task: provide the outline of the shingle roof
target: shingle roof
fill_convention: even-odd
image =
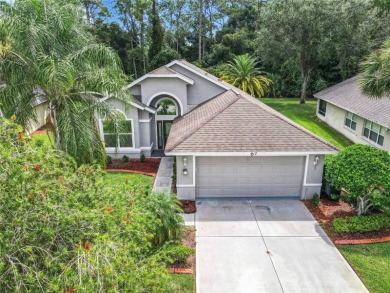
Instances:
[[[361,117],[365,118],[389,128],[390,128],[390,99],[385,97],[378,99],[373,99],[364,95],[359,88],[357,75],[336,85],[314,94],[315,98],[321,99],[327,102],[354,113]]]
[[[151,74],[179,74],[179,73],[172,69],[166,66],[161,66],[163,67],[160,67],[148,73]]]
[[[232,89],[198,106],[183,116],[176,119],[173,124],[168,140],[165,151],[175,153],[198,152],[244,152],[248,151],[267,152],[324,152],[335,153],[338,149],[301,127],[263,103],[232,86]]]

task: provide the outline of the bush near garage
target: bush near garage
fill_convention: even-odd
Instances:
[[[365,207],[370,204],[374,208],[386,211],[390,211],[390,154],[386,151],[377,149],[366,145],[356,144],[348,147],[335,156],[328,158],[325,177],[329,179],[332,185],[339,190],[345,189],[348,192],[341,198],[356,207],[361,199],[365,200]]]
[[[175,199],[165,194],[148,194],[140,188],[132,191],[118,191],[111,187],[104,186],[102,179],[103,171],[97,166],[82,166],[78,168],[74,160],[59,150],[42,145],[36,146],[13,121],[2,119],[0,123],[0,286],[4,292],[168,292],[173,290],[173,284],[170,276],[167,272],[165,258],[180,235],[182,221],[177,212],[179,208]]]
[[[343,218],[337,218],[333,220],[333,225],[335,232],[340,233],[360,233],[367,232],[378,231],[382,229],[390,229],[390,217],[386,214],[374,214],[367,216],[355,216]]]

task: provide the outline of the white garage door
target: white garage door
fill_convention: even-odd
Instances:
[[[304,167],[304,157],[196,157],[196,197],[200,198],[203,197],[298,197],[300,196],[303,179]]]

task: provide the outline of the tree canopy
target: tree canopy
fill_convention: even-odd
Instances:
[[[105,43],[113,46],[118,51],[127,74],[135,78],[173,59],[183,58],[220,77],[224,66],[237,55],[248,54],[259,59],[260,64],[274,82],[269,95],[293,97],[301,96],[302,100],[315,92],[344,80],[358,73],[361,60],[373,50],[378,48],[390,35],[390,20],[387,0],[357,0],[337,1],[291,0],[287,1],[247,0],[230,1],[222,0],[158,0],[116,0],[114,11],[117,15],[113,22],[118,24],[114,33],[106,18],[98,16],[92,27],[98,24],[97,33]],[[124,40],[126,44],[118,48],[115,41],[117,37]],[[156,44],[162,49],[155,50]],[[98,21],[108,24],[103,26]],[[153,2],[157,3],[153,10]]]
[[[272,81],[264,75],[257,66],[257,59],[247,54],[235,56],[234,60],[229,62],[226,67],[221,74],[221,79],[227,82],[256,97],[261,97],[265,95],[269,88],[272,83]]]
[[[27,0],[29,1],[17,1],[13,6],[3,3],[0,7],[0,12],[3,16],[0,31],[2,38],[0,66],[0,81],[6,85],[2,90],[1,109],[6,118],[16,114],[17,122],[27,129],[30,121],[36,119],[35,108],[37,95],[42,96],[48,101],[50,119],[54,126],[56,144],[62,150],[71,155],[80,163],[105,162],[105,151],[99,133],[95,116],[96,112],[111,113],[111,108],[103,101],[108,94],[115,95],[118,99],[125,100],[130,98],[121,90],[126,83],[118,54],[112,49],[96,41],[94,36],[90,33],[84,18],[85,14],[79,7],[71,2],[50,0],[44,1]]]
[[[362,70],[361,75],[360,83],[363,93],[370,97],[377,98],[381,98],[386,97],[390,98],[390,39],[388,39],[381,48],[371,53],[365,61],[361,65]]]
[[[374,206],[388,211],[390,207],[390,155],[387,151],[374,148],[366,145],[357,144],[348,147],[335,156],[328,159],[326,167],[326,178],[328,178],[333,186],[340,190],[344,188],[347,192],[343,197],[344,200],[356,206],[358,203],[358,198],[369,195],[371,201]],[[375,188],[382,192],[377,193],[373,192]]]

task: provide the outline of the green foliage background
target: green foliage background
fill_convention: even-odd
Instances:
[[[375,207],[389,210],[390,206],[390,154],[386,151],[377,149],[366,145],[356,144],[346,148],[337,155],[327,158],[326,167],[326,172],[325,177],[329,179],[332,185],[339,190],[343,188],[347,190],[347,194],[342,199],[356,205],[358,197],[367,195],[372,192],[374,187],[378,187],[383,189],[383,193],[373,192],[371,201]]]
[[[5,292],[69,292],[73,288],[78,292],[170,292],[175,288],[166,269],[166,263],[175,258],[169,252],[177,246],[176,240],[180,235],[182,220],[177,213],[179,209],[175,199],[163,194],[150,194],[150,186],[142,182],[133,181],[128,189],[117,189],[111,185],[103,184],[104,172],[97,166],[84,166],[77,167],[74,161],[59,150],[48,147],[44,144],[37,147],[32,140],[24,136],[19,127],[10,120],[0,120],[0,289]]]

